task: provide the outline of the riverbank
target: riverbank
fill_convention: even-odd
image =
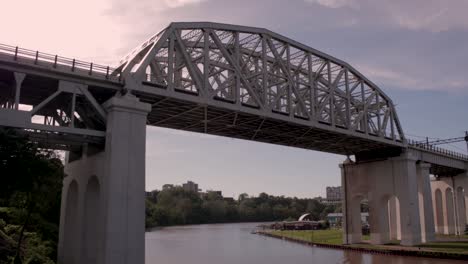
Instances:
[[[438,237],[437,241],[412,247],[399,245],[399,241],[394,241],[390,244],[386,245],[372,245],[365,241],[359,244],[345,245],[342,244],[342,234],[341,230],[287,231],[270,231],[262,230],[256,232],[257,234],[281,239],[312,246],[359,251],[368,253],[394,255],[424,257],[447,259],[468,260],[468,239],[464,238],[457,238],[449,236]],[[368,237],[363,238],[368,240]]]

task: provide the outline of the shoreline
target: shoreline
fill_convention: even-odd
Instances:
[[[329,248],[347,250],[357,251],[366,253],[387,255],[408,256],[431,258],[441,259],[462,260],[468,260],[468,254],[463,254],[457,253],[436,251],[426,250],[420,250],[387,248],[376,248],[371,244],[372,248],[365,246],[369,246],[365,244],[343,245],[345,244],[340,245],[320,243],[305,241],[301,239],[278,235],[270,233],[266,231],[256,231],[255,234],[289,241],[305,245],[325,248]]]
[[[269,223],[275,223],[275,221],[240,221],[238,222],[227,222],[207,223],[190,224],[172,225],[159,226],[149,227],[145,227],[145,232],[151,232],[149,231],[159,230],[164,228],[173,227],[180,227],[195,226],[210,225],[214,225],[233,224],[247,224],[252,223],[250,224]]]

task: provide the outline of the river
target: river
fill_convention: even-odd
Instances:
[[[463,261],[432,259],[428,258],[393,256],[363,253],[354,251],[312,247],[278,239],[261,236],[250,233],[258,223],[238,223],[234,224],[217,224],[170,227],[146,232],[146,264],[180,264],[184,263],[197,264],[289,264],[309,264],[313,263],[322,264],[332,263],[337,264],[371,263],[400,264],[428,264],[441,263],[456,264],[467,263]]]

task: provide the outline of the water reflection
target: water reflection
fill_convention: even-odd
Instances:
[[[253,223],[245,223],[241,224],[224,224],[172,227],[146,233],[146,264],[178,264],[182,263],[201,264],[213,263],[232,264],[286,264],[293,263],[297,264],[324,263],[349,264],[361,263],[418,264],[433,264],[437,263],[460,264],[465,262],[412,257],[407,257],[362,253],[355,251],[350,251],[324,248],[312,247],[268,237],[250,234],[257,224]]]

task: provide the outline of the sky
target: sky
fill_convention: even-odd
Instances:
[[[112,66],[136,46],[174,21],[208,21],[266,28],[336,57],[349,63],[380,87],[394,101],[406,137],[416,139],[461,137],[468,128],[468,20],[466,16],[468,1],[460,0],[287,0],[137,0],[44,0],[38,1],[26,0],[2,1],[2,14],[0,21],[0,43],[16,46]],[[304,197],[324,196],[326,186],[340,185],[340,172],[338,166],[346,157],[313,151],[153,127],[147,127],[146,190],[160,189],[164,183],[182,184],[188,180],[196,181],[202,189],[222,190],[224,196],[236,197],[243,192],[253,195],[263,192],[276,195]],[[465,153],[467,146],[463,142],[443,147]]]

